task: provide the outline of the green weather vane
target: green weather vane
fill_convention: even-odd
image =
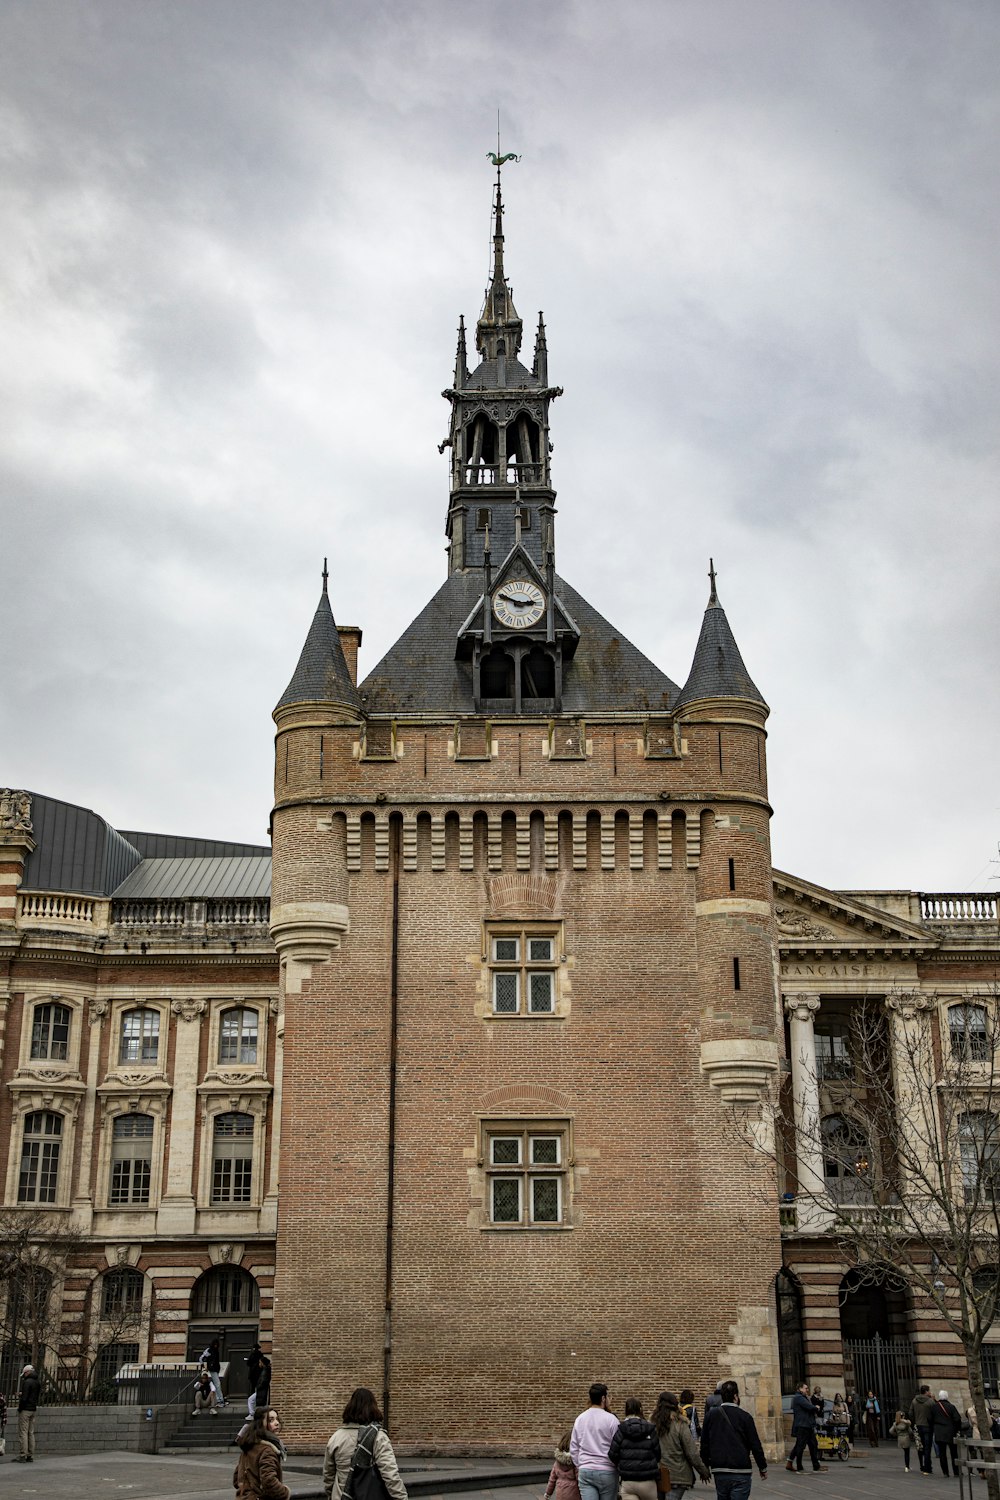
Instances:
[[[497,152],[487,152],[487,157],[498,170],[506,163],[512,161],[516,162],[521,160],[520,155],[512,152],[501,154],[500,112],[498,109],[497,130]]]

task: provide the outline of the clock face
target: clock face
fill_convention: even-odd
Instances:
[[[511,628],[520,629],[534,625],[542,616],[545,606],[543,591],[531,581],[509,580],[500,587],[494,595],[492,605],[495,616],[503,624]]]

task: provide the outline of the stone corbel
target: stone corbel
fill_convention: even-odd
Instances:
[[[314,963],[326,962],[340,945],[343,935],[349,931],[349,912],[347,906],[329,902],[282,903],[271,908],[270,935],[278,952],[285,980],[285,993],[300,993],[303,980],[311,978],[311,968]]]
[[[712,1087],[718,1090],[724,1102],[730,1105],[749,1106],[766,1102],[771,1082],[778,1072],[778,1052],[776,1043],[762,1039],[736,1038],[706,1042],[701,1045],[700,1060],[701,1068]]]

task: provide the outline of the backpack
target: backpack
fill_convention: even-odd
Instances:
[[[388,1500],[388,1492],[380,1472],[374,1461],[374,1446],[380,1429],[377,1423],[372,1423],[360,1432],[349,1472],[342,1489],[342,1500]]]

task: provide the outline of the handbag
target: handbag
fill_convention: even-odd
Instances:
[[[389,1500],[387,1488],[380,1472],[374,1461],[374,1448],[379,1430],[378,1423],[372,1423],[360,1433],[350,1469],[342,1491],[342,1500]]]

